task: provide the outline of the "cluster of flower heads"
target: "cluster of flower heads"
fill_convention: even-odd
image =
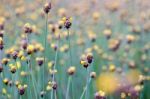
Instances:
[[[83,3],[77,4],[68,4],[72,6],[68,8],[73,12],[69,12],[67,8],[60,8],[57,12],[53,11],[50,11],[52,6],[51,3],[46,3],[43,8],[42,11],[38,9],[41,0],[38,0],[36,6],[34,7],[25,8],[24,6],[16,7],[15,12],[17,19],[24,17],[30,13],[27,13],[28,9],[29,9],[37,14],[33,13],[28,20],[36,21],[35,24],[37,25],[32,25],[34,22],[24,24],[24,23],[19,21],[16,26],[18,30],[23,26],[21,37],[17,37],[16,40],[17,44],[9,43],[13,45],[7,47],[7,41],[5,41],[5,33],[11,32],[13,37],[15,36],[12,32],[11,28],[8,23],[5,28],[5,23],[12,21],[10,15],[5,10],[5,17],[0,17],[0,59],[2,55],[0,66],[0,72],[3,76],[2,77],[2,83],[8,87],[15,87],[20,95],[25,95],[34,84],[32,86],[29,81],[29,83],[22,80],[28,78],[34,74],[34,76],[38,76],[35,81],[39,78],[38,72],[42,74],[42,69],[46,63],[46,68],[45,75],[46,79],[45,84],[41,83],[45,89],[38,88],[36,87],[39,95],[44,98],[48,93],[53,91],[57,92],[65,90],[66,82],[60,81],[63,74],[63,77],[65,79],[69,77],[82,79],[82,71],[85,76],[85,72],[78,69],[83,67],[90,71],[86,76],[96,79],[92,81],[94,82],[96,81],[95,86],[96,86],[95,90],[91,92],[92,98],[99,99],[107,99],[107,95],[116,94],[120,96],[119,99],[127,99],[125,98],[137,99],[139,98],[144,86],[145,82],[150,80],[149,76],[147,76],[149,72],[149,67],[147,67],[149,60],[149,54],[150,44],[148,39],[150,30],[150,23],[149,19],[150,15],[149,11],[144,11],[145,8],[141,9],[142,11],[137,14],[133,15],[131,10],[131,12],[124,8],[127,4],[130,4],[130,0],[123,0],[122,2],[119,0],[114,0],[107,2],[101,1],[104,2],[104,7],[102,12],[97,9],[102,9],[96,6],[99,2],[98,0],[94,0],[90,1],[90,4],[86,3],[83,0],[84,8],[81,9]],[[42,28],[46,26],[42,23],[44,18],[48,18],[47,22],[48,28],[48,33],[45,38],[47,42],[48,48],[46,49],[44,44],[35,39],[42,38],[44,34]],[[8,95],[11,99],[10,93],[7,88],[3,88],[2,91],[3,95]],[[72,64],[68,67],[65,66],[73,59],[73,63],[80,63],[81,67],[76,66]],[[64,40],[68,40],[71,36],[71,48],[69,44]],[[56,19],[56,16],[60,17],[60,20],[56,22],[51,19]],[[65,17],[68,15],[74,15],[75,21],[70,17]],[[58,53],[58,59],[54,60],[55,56],[54,53]],[[18,75],[18,78],[13,79],[10,77],[14,75]],[[72,57],[70,58],[68,54],[71,49],[72,52]],[[141,3],[141,7],[146,0],[144,1],[139,1],[136,3]],[[32,71],[23,69],[28,66]],[[65,68],[63,73],[59,68]],[[76,59],[76,56],[81,56],[80,59]],[[54,1],[56,7],[58,0]],[[46,52],[47,56],[42,55]],[[108,16],[112,16],[112,19],[108,17]],[[86,53],[82,53],[84,49]],[[61,86],[60,82],[64,82]],[[82,93],[78,93],[77,96],[78,96]],[[76,86],[79,82],[77,80]],[[80,88],[83,89],[84,85]],[[60,64],[63,67],[59,67]],[[81,86],[84,82],[83,80]],[[91,83],[86,86],[91,85]],[[62,92],[62,93],[64,97],[64,93]],[[70,94],[68,98],[71,96]]]

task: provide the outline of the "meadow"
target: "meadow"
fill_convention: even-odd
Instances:
[[[150,99],[150,0],[0,0],[0,99]]]

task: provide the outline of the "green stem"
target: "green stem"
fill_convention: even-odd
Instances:
[[[55,70],[57,65],[58,53],[59,44],[59,40],[58,38],[57,45],[58,45],[56,51],[55,56],[55,60],[53,70]],[[52,82],[54,82],[55,77],[55,73],[54,75],[53,73]],[[51,99],[53,99],[53,89],[51,92]]]
[[[68,32],[68,37],[69,49],[70,61],[70,67],[72,64],[72,57],[71,50],[71,46],[70,35],[69,28],[67,32]]]
[[[69,93],[70,85],[72,77],[73,76],[69,76],[68,80],[67,89],[66,95],[66,99],[69,99],[69,94],[68,96]]]
[[[46,56],[47,42],[47,36],[48,32],[47,34],[48,30],[48,14],[46,14],[46,21],[45,19],[46,23],[45,21],[46,26],[45,27],[44,40],[44,60],[43,73],[43,91],[44,89],[45,78],[45,74],[46,60]]]
[[[80,97],[80,99],[83,99],[83,97],[86,92],[88,88],[88,84],[89,85],[91,81],[91,77],[87,82],[85,87]],[[85,99],[86,99],[86,98],[85,97]]]

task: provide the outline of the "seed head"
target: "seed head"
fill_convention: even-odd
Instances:
[[[51,8],[51,3],[50,2],[45,4],[43,9],[46,14],[48,14]]]
[[[24,33],[25,33],[29,34],[32,33],[32,26],[28,23],[27,22],[24,26]]]
[[[69,67],[67,71],[69,75],[73,75],[74,74],[76,70],[75,66],[70,66],[72,67]]]
[[[96,72],[91,72],[90,75],[91,78],[96,78]]]
[[[22,85],[19,89],[19,94],[22,95],[25,93],[25,89]]]
[[[10,69],[11,72],[14,73],[16,72],[16,66],[11,66]]]

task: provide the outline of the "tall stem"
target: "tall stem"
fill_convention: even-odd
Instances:
[[[72,76],[69,76],[67,86],[66,99],[69,99],[69,95],[68,97],[70,86]]]
[[[70,34],[69,29],[67,30],[68,34],[68,37],[69,49],[70,61],[70,67],[72,64],[72,56],[71,51],[71,47]]]
[[[43,91],[44,89],[45,78],[45,74],[46,60],[46,56],[47,42],[47,36],[48,32],[47,34],[48,30],[48,14],[46,14],[45,24],[46,26],[45,27],[44,40],[44,60],[43,73]]]
[[[58,37],[57,43],[57,47],[55,55],[55,60],[53,70],[55,70],[57,65],[58,53],[59,43],[59,39]],[[55,79],[55,74],[53,74],[52,81],[53,83]],[[51,92],[51,99],[53,99],[53,89]]]

